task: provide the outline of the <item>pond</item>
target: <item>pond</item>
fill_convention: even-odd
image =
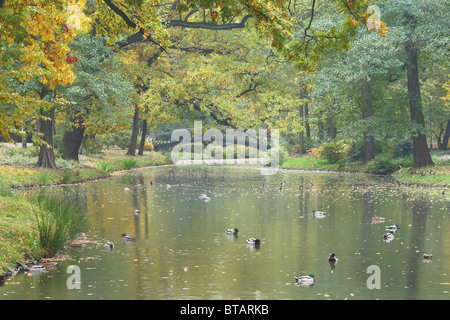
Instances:
[[[438,189],[420,190],[399,187],[388,179],[368,175],[286,171],[279,171],[276,175],[262,176],[259,170],[247,168],[199,166],[179,166],[134,170],[106,180],[82,185],[53,188],[51,192],[60,192],[66,198],[79,204],[88,215],[88,223],[83,248],[68,249],[63,254],[72,257],[59,262],[56,270],[30,275],[18,274],[0,287],[0,299],[151,299],[160,300],[181,299],[218,300],[241,299],[245,300],[350,299],[449,299],[450,283],[450,199]],[[298,285],[294,276],[314,274],[315,284]],[[385,241],[386,225],[400,225],[393,238]],[[136,240],[124,243],[121,236],[125,233],[135,236]],[[372,216],[384,216],[385,222],[372,224]],[[259,238],[260,246],[246,244],[248,238]],[[330,265],[327,257],[334,252],[339,261]],[[238,236],[227,235],[225,230],[239,228]],[[323,218],[313,216],[312,210],[327,212]],[[432,253],[432,260],[422,259],[424,252]],[[109,241],[114,242],[114,249],[103,246]],[[208,194],[209,200],[201,199],[198,194]],[[136,215],[134,209],[140,209],[141,213]]]

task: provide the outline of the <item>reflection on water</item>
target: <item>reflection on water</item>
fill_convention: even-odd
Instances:
[[[0,288],[0,298],[5,299],[282,299],[448,299],[450,279],[449,203],[447,196],[442,196],[440,190],[423,190],[401,189],[387,180],[372,176],[279,171],[275,176],[261,176],[259,170],[218,167],[187,167],[141,169],[104,181],[84,185],[57,188],[64,196],[80,204],[87,213],[89,222],[85,248],[64,251],[72,258],[59,262],[57,269],[38,275],[17,275]],[[366,283],[370,274],[366,269],[372,265],[379,266],[381,289],[369,289]],[[66,272],[69,265],[80,266],[80,289],[68,289],[67,283],[72,274]],[[316,281],[313,285],[295,286],[295,276],[314,274]],[[385,225],[400,224],[391,241],[384,241]],[[385,217],[385,223],[372,224],[372,216]],[[428,263],[421,258],[424,252],[433,253],[433,259]],[[249,245],[246,240],[252,238],[261,239],[260,246]],[[312,210],[325,211],[327,215],[320,219],[312,214]],[[122,234],[134,235],[136,241],[123,241]],[[227,235],[226,229],[239,229],[238,235]],[[337,263],[327,262],[331,253],[336,253]],[[115,247],[104,246],[109,240]]]

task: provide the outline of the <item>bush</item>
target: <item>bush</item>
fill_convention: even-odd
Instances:
[[[131,131],[127,131],[125,132],[121,132],[113,133],[102,135],[96,135],[96,139],[97,143],[105,149],[113,149],[126,150],[128,147],[130,143],[131,137]]]
[[[110,163],[106,161],[101,161],[96,164],[97,168],[99,168],[101,170],[111,173],[115,170],[114,169]]]
[[[347,142],[342,140],[337,140],[335,139],[328,143],[323,143],[321,146],[320,156],[325,159],[327,159],[329,163],[333,164],[347,159],[348,157],[351,146],[351,144]]]
[[[135,159],[125,159],[121,161],[122,165],[125,170],[128,170],[134,168],[137,164],[137,160]]]
[[[287,158],[288,160],[289,155],[288,151],[286,147],[280,146],[278,149],[278,164],[280,167],[284,163]],[[270,149],[267,153],[268,161],[269,162],[264,165],[267,166],[271,166],[271,162],[270,160],[272,156],[272,153],[274,149]]]
[[[395,144],[394,147],[394,157],[404,157],[412,154],[412,150],[413,148],[411,139],[407,139],[409,140],[402,140]]]
[[[371,161],[366,165],[365,171],[369,173],[380,174],[389,174],[394,172],[399,169],[399,165],[397,161],[393,158],[391,154],[382,154],[377,156]]]
[[[145,142],[144,147],[144,151],[153,151],[154,149],[154,145],[150,142]]]

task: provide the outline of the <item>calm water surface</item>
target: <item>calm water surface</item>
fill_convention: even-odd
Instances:
[[[262,176],[259,170],[240,168],[187,166],[137,170],[103,181],[82,185],[53,189],[81,206],[88,215],[87,242],[85,248],[68,250],[63,253],[73,258],[59,262],[56,270],[33,276],[20,274],[10,279],[0,289],[0,299],[263,299],[450,299],[450,203],[447,195],[441,196],[441,190],[401,189],[386,179],[362,175],[282,171],[272,176]],[[69,265],[80,267],[80,289],[68,289],[67,281],[71,275],[66,272]],[[371,265],[379,266],[381,289],[369,289],[366,282],[372,274],[366,270]],[[313,286],[297,286],[293,276],[312,274],[318,279]],[[391,242],[384,241],[385,225],[397,223],[401,226]],[[248,245],[245,240],[252,237],[262,239],[259,249]],[[123,243],[120,236],[124,233],[135,235],[136,242]],[[326,260],[330,253],[335,253],[339,260],[333,268]],[[386,217],[386,223],[371,224],[372,215]],[[225,229],[239,228],[239,237],[226,236]],[[327,212],[325,218],[319,219],[312,215],[313,209]],[[432,262],[422,260],[423,252],[432,252]],[[198,198],[199,193],[207,193],[210,197],[209,202]],[[116,246],[111,250],[103,246],[109,240]],[[136,208],[142,209],[140,216],[133,215]],[[281,191],[280,184],[283,180],[287,183]]]

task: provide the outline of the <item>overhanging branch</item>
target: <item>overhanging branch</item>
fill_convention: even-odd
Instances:
[[[241,28],[241,29],[246,27],[246,23],[248,19],[252,17],[252,15],[247,15],[238,23],[233,23],[215,24],[207,22],[201,21],[203,22],[191,22],[183,20],[171,20],[168,25],[168,27],[178,27],[196,29],[221,30],[229,30]]]

